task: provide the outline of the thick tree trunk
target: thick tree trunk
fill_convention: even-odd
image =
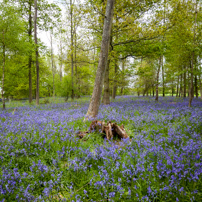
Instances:
[[[70,17],[71,23],[70,27],[71,31],[70,29],[71,33],[71,75],[72,79],[71,77],[72,81],[71,84],[72,86],[71,95],[72,101],[74,98],[74,60],[73,56],[74,58],[73,49],[74,45],[73,36],[73,7],[72,0],[70,0]]]
[[[5,47],[6,49],[5,44],[5,34],[3,30],[3,62],[2,77],[2,90],[1,88],[2,92],[2,96],[3,110],[5,110],[5,101],[4,92],[4,88],[5,74],[5,64],[6,54]]]
[[[95,82],[92,96],[88,110],[87,114],[86,115],[86,119],[93,118],[94,118],[97,116],[100,103],[101,96],[104,77],[106,66],[107,65],[109,46],[110,38],[112,23],[113,15],[115,0],[108,0],[107,2],[105,18],[104,23],[103,33],[102,40],[100,55],[99,60],[98,68],[97,70]]]
[[[103,101],[102,101],[104,105],[106,105],[110,104],[110,97],[109,82],[109,70],[110,60],[108,60],[105,73],[104,82],[104,88]]]
[[[36,52],[36,71],[37,75],[36,86],[36,105],[39,105],[39,65],[38,56],[39,58],[38,50],[37,35],[37,0],[34,0],[35,6],[35,11],[34,26],[34,36],[35,40]]]
[[[156,96],[155,100],[158,101],[158,93],[159,79],[159,74],[161,66],[161,55],[159,58],[159,65],[157,71],[156,84]]]
[[[32,103],[32,51],[30,51],[29,54],[28,68],[29,70],[29,103]],[[32,18],[31,14],[32,8],[32,4],[31,0],[29,2],[29,28],[28,32],[29,38],[29,42],[31,45],[32,39]]]

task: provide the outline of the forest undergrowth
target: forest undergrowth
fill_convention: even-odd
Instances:
[[[182,201],[202,201],[202,100],[194,98],[192,107],[188,108],[188,98],[160,97],[158,103],[151,97],[121,96],[107,106],[101,105],[97,119],[106,121],[110,120],[124,125],[130,138],[119,141],[115,139],[108,141],[99,134],[89,133],[81,140],[75,137],[75,132],[88,130],[91,121],[83,122],[84,117],[88,108],[89,101],[79,101],[63,103],[51,103],[38,106],[24,106],[12,107],[0,112],[0,201],[4,202],[19,201],[92,201],[96,202],[101,201],[138,201],[165,202]]]

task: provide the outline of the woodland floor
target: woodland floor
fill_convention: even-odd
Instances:
[[[124,126],[129,138],[121,140],[108,140],[97,133],[89,133],[82,139],[74,137],[76,132],[89,130],[91,121],[83,122],[84,117],[88,109],[89,99],[85,98],[71,102],[64,102],[64,99],[50,99],[50,103],[37,106],[33,105],[29,106],[27,102],[16,102],[6,103],[8,108],[0,113],[0,201],[8,202],[13,201],[97,201],[150,201],[155,202],[164,201],[168,202],[179,201],[202,201],[202,101],[194,98],[192,107],[188,109],[188,99],[169,97],[160,97],[158,103],[151,97],[121,96],[107,106],[101,105],[97,119],[106,121],[110,120]],[[47,99],[41,102],[47,103]]]

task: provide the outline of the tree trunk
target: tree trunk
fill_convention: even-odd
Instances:
[[[110,61],[111,63],[110,59],[108,59],[105,72],[104,81],[104,90],[103,99],[102,101],[104,105],[106,105],[110,104],[110,95],[109,80],[109,73]],[[112,44],[113,37],[112,38],[112,34],[111,32],[110,40],[110,44]],[[113,49],[112,45],[109,47],[109,51],[110,53]],[[103,20],[104,22],[104,19]],[[112,28],[111,29],[112,31]]]
[[[193,62],[194,52],[192,56],[192,61],[190,66],[191,72],[191,79],[189,91],[189,107],[191,107],[191,105],[193,97]]]
[[[159,66],[157,72],[156,85],[156,96],[155,100],[158,101],[158,92],[159,78],[159,74],[161,66],[161,55],[159,58]]]
[[[50,36],[51,42],[51,64],[52,68],[53,82],[53,97],[55,97],[55,69],[54,62],[53,53],[53,49],[52,42],[53,44],[52,39],[52,32]]]
[[[186,66],[184,66],[184,97],[186,97]]]
[[[70,14],[71,26],[70,24],[71,31],[70,29],[71,33],[71,77],[72,81],[71,85],[72,83],[72,88],[71,95],[72,101],[74,98],[74,63],[73,48],[74,44],[73,37],[73,7],[72,0],[70,0]]]
[[[195,75],[195,93],[197,99],[198,97],[198,84],[197,75]]]
[[[77,48],[76,50],[77,43],[77,39],[76,26],[74,26],[74,34],[75,38],[74,36],[75,41],[74,46],[75,47],[74,50],[74,59],[75,69],[75,73],[76,85],[75,83],[76,93],[75,91],[76,98],[80,98],[79,83],[78,75],[77,62]]]
[[[113,87],[112,99],[115,99],[116,95],[117,87],[117,76],[118,68],[117,59],[115,62],[114,76]]]
[[[62,47],[63,49],[62,45],[62,41],[60,39],[60,83],[62,80],[62,74],[63,60],[63,52]]]
[[[165,89],[164,76],[164,65],[163,60],[164,56],[162,59],[162,92],[163,90],[162,94],[163,92],[163,97],[165,97]]]
[[[5,44],[5,34],[3,30],[3,67],[2,71],[3,69],[2,74],[2,90],[1,88],[2,92],[2,96],[3,110],[5,110],[5,101],[4,92],[4,88],[5,74],[5,64],[6,54],[5,47],[6,49]]]
[[[28,68],[29,70],[29,103],[32,103],[32,51],[30,51],[29,54]],[[28,32],[29,38],[29,42],[31,45],[32,39],[32,18],[31,14],[32,6],[31,0],[29,2],[29,28]]]
[[[122,62],[122,80],[121,91],[121,95],[125,94],[124,93],[125,81],[125,59],[123,59]]]
[[[34,0],[35,6],[35,11],[34,26],[34,33],[36,53],[36,71],[37,75],[36,88],[36,105],[39,105],[39,67],[38,56],[39,58],[38,50],[37,35],[37,0]]]
[[[178,74],[177,85],[176,97],[178,97],[179,93],[179,76]]]
[[[182,85],[182,73],[180,76],[180,86],[179,97],[182,97],[183,92]]]
[[[155,87],[153,83],[152,90],[153,98],[155,95]]]
[[[193,98],[193,76],[194,62],[195,54],[195,50],[194,50],[192,54],[191,70],[191,83],[189,97],[189,105],[187,106],[191,107],[191,105]],[[195,49],[195,43],[196,32],[197,16],[197,0],[196,0],[195,9],[195,14],[194,12],[195,18],[194,28],[194,32],[193,45]]]
[[[199,79],[200,91],[201,99],[202,101],[202,85],[201,76],[200,74]]]
[[[101,51],[100,52],[98,68],[97,70],[95,82],[92,96],[88,110],[85,119],[94,118],[97,116],[100,103],[101,96],[104,77],[106,66],[107,65],[109,46],[110,38],[112,23],[113,15],[115,0],[108,0],[107,3],[105,16],[103,32],[101,47]]]
[[[103,101],[102,101],[104,105],[106,105],[110,104],[110,98],[109,83],[109,70],[110,60],[108,60],[105,73],[104,82],[104,90]]]

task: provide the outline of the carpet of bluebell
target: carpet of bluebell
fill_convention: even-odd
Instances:
[[[101,201],[123,201],[144,202],[149,201],[153,202],[194,201],[202,201],[202,100],[194,98],[192,107],[188,108],[188,99],[168,97],[160,97],[159,102],[155,102],[153,97],[121,96],[108,106],[100,105],[98,120],[111,120],[123,125],[131,138],[122,140],[107,140],[95,133],[91,133],[81,140],[75,137],[75,132],[80,130],[87,131],[91,121],[82,122],[87,111],[89,102],[78,102],[44,104],[39,106],[23,106],[16,108],[9,108],[0,111],[0,201],[4,202],[25,201],[69,201],[73,202],[88,201],[96,202]]]

